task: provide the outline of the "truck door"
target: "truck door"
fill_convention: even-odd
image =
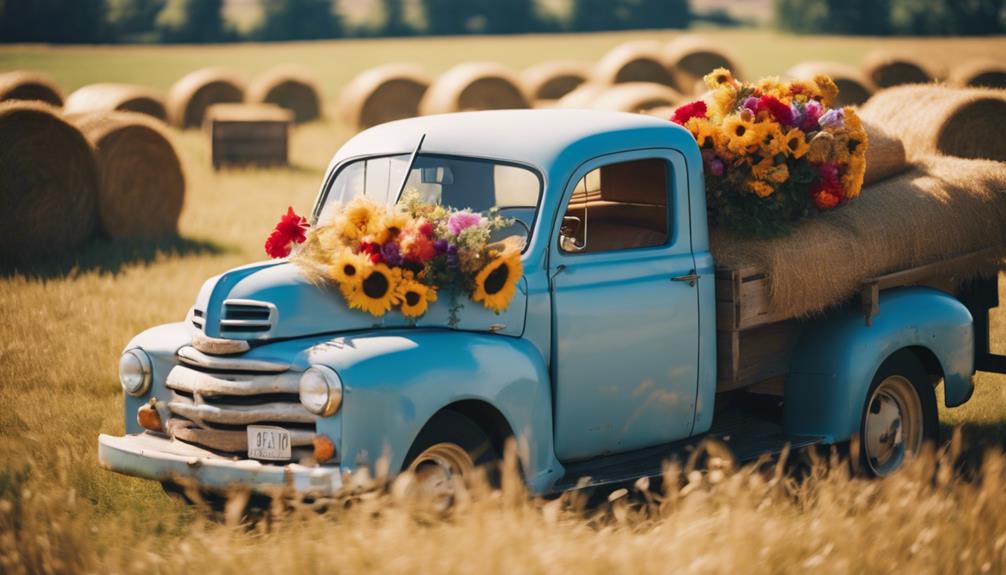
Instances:
[[[582,166],[567,185],[549,250],[553,313],[553,360],[555,447],[558,459],[567,461],[642,448],[689,437],[693,425],[698,380],[698,290],[695,285],[688,213],[687,179],[683,157],[671,150],[651,150],[604,156]]]

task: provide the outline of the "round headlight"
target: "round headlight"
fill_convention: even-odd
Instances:
[[[299,386],[300,401],[305,408],[312,413],[323,416],[329,416],[335,413],[341,405],[342,393],[342,384],[341,380],[335,371],[325,366],[314,366],[306,370],[300,381]]]
[[[134,396],[142,396],[149,390],[151,381],[151,362],[149,356],[143,351],[139,349],[133,349],[125,352],[121,357],[119,363],[119,373],[120,383],[127,394]]]

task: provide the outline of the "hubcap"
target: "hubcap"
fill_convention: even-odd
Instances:
[[[454,504],[455,494],[462,485],[463,479],[475,466],[469,454],[461,447],[452,443],[439,443],[428,448],[415,459],[408,469],[415,477],[416,495],[432,504],[433,508],[440,511],[446,510]]]
[[[879,476],[887,475],[899,468],[907,458],[920,452],[923,436],[922,406],[913,384],[901,375],[893,375],[882,381],[874,391],[868,401],[864,424],[864,444],[866,460],[872,471]]]

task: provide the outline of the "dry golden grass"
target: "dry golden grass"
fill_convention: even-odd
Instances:
[[[76,256],[0,275],[0,572],[104,573],[279,572],[672,572],[1003,572],[1006,568],[1006,496],[1003,457],[991,455],[978,479],[947,478],[948,466],[930,461],[884,482],[849,479],[841,467],[819,466],[801,483],[774,474],[758,475],[751,469],[680,484],[673,472],[666,498],[649,503],[640,493],[623,502],[582,511],[574,501],[544,502],[506,495],[480,495],[446,520],[431,520],[387,496],[364,500],[344,512],[287,514],[249,527],[213,521],[165,496],[157,484],[101,471],[96,462],[97,433],[122,433],[121,395],[115,365],[123,345],[137,332],[160,323],[182,320],[204,278],[262,257],[264,237],[289,204],[301,213],[309,211],[329,157],[352,132],[328,119],[297,127],[292,138],[292,169],[211,171],[205,134],[193,130],[178,137],[190,188],[180,222],[180,241],[94,241]],[[403,41],[291,44],[274,47],[86,48],[0,48],[0,68],[23,67],[50,70],[66,88],[97,81],[129,81],[165,87],[187,71],[206,64],[233,65],[248,73],[294,59],[333,73],[321,79],[327,102],[333,102],[337,87],[363,67],[408,55],[438,72],[459,59],[495,59],[517,68],[548,57],[594,58],[629,35],[601,35],[594,37],[417,40],[406,47]],[[940,413],[945,423],[964,426],[964,448],[969,457],[1006,442],[1006,377],[980,374],[975,398],[966,406]],[[837,59],[837,52],[858,58],[870,43],[859,39],[780,39],[771,48],[792,58]],[[765,74],[767,47],[742,62],[754,74]],[[930,52],[967,44],[971,52],[988,52],[989,42],[948,41]],[[999,313],[995,346],[1006,347],[1006,317]],[[775,42],[772,35],[742,32],[739,42],[753,37]],[[341,58],[355,50],[365,52],[364,58]],[[809,45],[814,53],[792,51]],[[780,71],[793,62],[778,61]]]

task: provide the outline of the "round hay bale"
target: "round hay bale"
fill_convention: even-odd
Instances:
[[[115,111],[134,112],[147,115],[162,121],[166,120],[167,116],[163,97],[155,91],[146,87],[126,84],[103,83],[85,86],[75,91],[67,98],[64,110],[67,114],[84,114]]]
[[[953,85],[961,87],[973,87],[1006,88],[1006,67],[1003,63],[992,60],[976,60],[955,67],[951,73],[949,81]]]
[[[265,103],[274,104],[294,112],[294,122],[301,123],[321,118],[322,110],[320,92],[317,83],[308,72],[292,67],[280,67],[266,72],[255,79],[248,88],[247,95],[247,101],[251,103]]]
[[[554,107],[558,108],[575,109],[590,109],[594,100],[610,86],[593,83],[585,83],[565,96],[556,101]]]
[[[664,61],[663,48],[660,44],[654,41],[631,41],[617,46],[607,53],[595,66],[592,80],[598,84],[607,85],[632,82],[652,82],[674,87],[674,80]]]
[[[907,56],[894,54],[884,51],[874,51],[867,55],[864,60],[862,68],[864,72],[874,85],[881,89],[904,84],[922,84],[929,83],[934,80],[934,76],[922,62]]]
[[[867,121],[863,123],[867,134],[868,142],[866,154],[866,169],[864,179],[864,186],[890,177],[906,171],[909,167],[904,146],[900,139],[886,129],[876,123]]]
[[[1002,128],[1006,123],[1006,96],[1001,91],[975,88],[957,89],[934,85],[912,85],[898,87],[878,92],[860,111],[864,120],[875,123],[898,135],[904,144],[908,159],[912,161],[921,156],[935,154],[1006,161],[1006,132]]]
[[[86,139],[76,128],[61,118],[57,110],[40,102],[11,101],[0,103],[0,225],[0,259],[13,262],[26,262],[38,257],[73,250],[90,236],[95,226],[95,206],[97,194],[97,173],[95,159]]]
[[[794,79],[811,80],[818,74],[826,74],[833,80],[839,89],[837,104],[841,106],[852,105],[860,105],[869,99],[876,89],[866,75],[856,68],[845,64],[834,62],[804,62],[789,69],[786,74]]]
[[[472,110],[514,109],[529,108],[530,104],[521,87],[519,78],[500,64],[484,62],[463,63],[450,69],[435,80],[424,96],[419,108],[424,115]]]
[[[110,239],[134,238],[158,238],[177,234],[177,223],[184,201],[186,185],[181,162],[169,136],[159,123],[145,115],[115,111],[109,112],[69,116],[70,120],[85,136],[94,150],[98,168],[97,209],[100,231]]]
[[[527,69],[521,75],[525,92],[533,101],[551,101],[558,100],[589,80],[590,76],[590,65],[586,63],[573,61],[554,61],[542,63]]]
[[[680,94],[668,86],[660,84],[639,82],[620,84],[610,87],[601,93],[593,100],[591,107],[600,110],[617,111],[633,113],[642,113],[655,108],[662,108],[679,104],[683,99]]]
[[[41,101],[60,108],[63,104],[63,92],[55,82],[47,75],[40,73],[28,71],[14,71],[0,74],[0,101],[15,100]]]
[[[353,78],[340,95],[339,110],[345,122],[361,130],[386,122],[418,116],[420,102],[432,82],[432,78],[418,66],[407,64],[393,63],[372,68]]]
[[[715,42],[699,35],[688,34],[679,37],[668,43],[664,50],[664,62],[668,67],[673,79],[673,87],[683,94],[698,93],[705,90],[702,80],[705,75],[720,67],[730,70],[736,78],[744,78],[743,72],[736,58],[722,48],[721,42]]]
[[[239,103],[243,101],[245,90],[243,81],[233,73],[225,69],[217,68],[208,68],[195,71],[183,77],[172,86],[167,98],[167,110],[170,124],[183,128],[201,127],[206,108],[216,103]]]

